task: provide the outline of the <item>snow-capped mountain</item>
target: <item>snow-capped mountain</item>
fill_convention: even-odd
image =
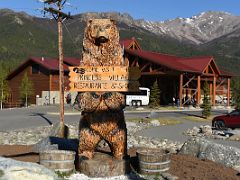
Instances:
[[[240,64],[240,55],[239,51],[240,47],[240,16],[236,16],[223,12],[214,12],[210,11],[188,18],[178,18],[162,22],[147,21],[142,19],[135,20],[128,14],[123,14],[116,12],[94,13],[85,13],[76,15],[71,19],[65,21],[64,30],[64,48],[66,56],[77,57],[81,55],[83,33],[87,20],[93,18],[110,18],[115,20],[120,30],[120,35],[121,39],[127,39],[135,37],[143,49],[146,50],[187,57],[189,56],[208,55],[215,56],[219,64],[224,67],[232,67],[230,69],[236,69],[236,73],[240,71],[236,64]],[[12,59],[24,59],[30,56],[48,56],[55,57],[57,50],[57,26],[55,21],[47,18],[35,17],[22,12],[17,12],[7,9],[0,9],[0,28],[1,32],[0,41],[0,61]]]
[[[146,30],[154,33],[158,35],[166,35],[178,40],[189,43],[194,44],[200,44],[208,42],[216,38],[220,37],[224,35],[232,32],[239,28],[240,28],[240,16],[235,16],[225,12],[220,12],[208,11],[192,17],[190,18],[181,18],[181,17],[171,20],[163,21],[165,22],[147,21],[142,19],[138,20],[134,20],[131,16],[125,13],[123,14],[112,12],[114,13],[86,13],[79,15],[80,19],[85,20],[89,18],[104,18],[109,17],[115,19],[119,23],[123,23],[129,26]]]
[[[194,44],[200,44],[208,42],[216,38],[220,37],[224,35],[232,32],[239,28],[240,28],[240,16],[234,16],[228,13],[222,12],[214,12],[210,11],[208,12],[204,12],[199,15],[188,18],[175,18],[177,19],[161,22],[154,22],[141,20],[139,21],[135,21],[135,25],[139,26],[157,34],[168,35],[172,37],[181,41],[185,41],[190,42]]]

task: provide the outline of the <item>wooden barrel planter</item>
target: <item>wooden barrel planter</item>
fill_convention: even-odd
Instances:
[[[76,153],[72,151],[58,150],[47,150],[49,151],[40,152],[40,164],[46,167],[55,171],[58,171],[62,173],[71,173],[74,169],[75,171],[75,165],[74,163],[75,159],[75,155]]]
[[[78,168],[80,172],[92,178],[107,177],[118,176],[128,174],[130,171],[130,159],[129,157],[123,158],[125,159],[119,160],[115,159],[114,157],[106,153],[100,152],[94,152],[94,155],[92,159],[87,159],[83,156],[79,156],[79,161]]]
[[[137,155],[139,163],[139,173],[142,174],[160,174],[169,170],[170,166],[170,155],[169,151],[168,151],[161,149],[142,148],[141,148],[137,150]]]

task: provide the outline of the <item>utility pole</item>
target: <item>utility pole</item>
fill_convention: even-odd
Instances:
[[[44,11],[49,13],[52,14],[52,15],[57,22],[58,26],[58,40],[59,58],[59,88],[60,102],[59,109],[60,113],[59,114],[61,128],[62,127],[64,128],[65,124],[64,126],[64,77],[63,60],[64,56],[63,49],[63,37],[62,24],[64,20],[71,18],[70,14],[66,14],[62,12],[63,7],[67,0],[45,0],[44,3],[49,5],[53,5],[56,6],[57,10],[52,7],[44,8]],[[64,136],[64,132],[60,134],[62,135],[60,136]]]

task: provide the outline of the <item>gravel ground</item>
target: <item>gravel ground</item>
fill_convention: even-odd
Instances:
[[[240,176],[238,172],[230,168],[227,168],[220,164],[215,163],[211,161],[205,160],[201,160],[195,157],[185,155],[175,154],[171,156],[170,169],[168,173],[179,178],[179,180],[194,180],[192,179],[199,180],[240,180]],[[32,151],[32,146],[14,145],[0,145],[0,156],[7,156],[13,158],[17,160],[31,162],[39,162],[39,158],[38,154],[27,154]],[[150,177],[148,176],[144,177],[144,178],[134,174],[131,174],[127,176],[119,176],[108,178],[89,178],[89,177],[79,173],[77,173],[72,175],[67,179],[72,180],[132,180],[153,179],[155,176]],[[136,162],[133,157],[136,157],[136,149],[129,149],[129,154],[133,160],[131,163],[134,169]],[[162,180],[159,176],[157,180]]]
[[[212,125],[208,122],[195,122],[187,120],[184,120],[184,119],[180,117],[176,117],[176,119],[178,119],[182,121],[183,122],[182,124],[166,126],[159,126],[146,129],[140,131],[135,134],[137,135],[147,137],[152,137],[170,139],[168,140],[176,141],[184,143],[184,142],[190,137],[183,134],[187,129],[190,129],[194,127],[199,127],[202,125]],[[240,149],[240,145],[239,141],[222,140],[218,139],[208,139],[214,142],[228,146],[230,146],[235,147]],[[238,129],[237,129],[233,131],[235,132],[239,132],[240,130]]]

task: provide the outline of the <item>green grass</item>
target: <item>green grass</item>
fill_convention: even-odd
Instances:
[[[1,178],[4,174],[3,170],[0,170],[0,176]]]
[[[159,121],[161,125],[174,125],[183,123],[179,120],[173,119],[175,118],[169,118],[165,117],[163,118],[136,118],[126,119],[127,122],[134,122],[138,123],[140,122],[149,123],[153,120],[157,120]]]
[[[161,125],[173,125],[180,124],[183,123],[179,120],[178,120],[171,118],[160,118],[158,119]]]
[[[73,170],[69,172],[65,172],[55,171],[55,172],[60,179],[64,180],[70,176],[74,173],[75,173],[75,170]]]
[[[171,106],[162,106],[154,108],[150,108],[149,106],[146,106],[142,107],[139,108],[143,108],[145,110],[179,110],[179,108]],[[136,111],[136,109],[137,108],[128,106],[124,109],[127,111]]]
[[[210,116],[206,119],[202,117],[192,116],[186,116],[182,118],[186,119],[184,120],[189,120],[195,122],[211,122],[211,121],[214,117],[215,116]]]
[[[154,109],[161,110],[178,110],[179,108],[171,106],[162,106]]]

